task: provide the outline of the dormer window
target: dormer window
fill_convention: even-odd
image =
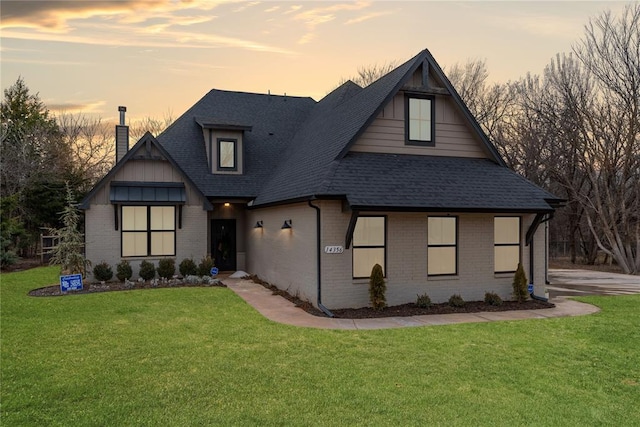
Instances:
[[[406,97],[406,137],[405,141],[407,145],[435,146],[435,121],[434,98],[433,96],[412,95]]]
[[[217,138],[217,154],[218,152],[217,160],[218,158],[217,169],[219,171],[237,171],[237,139]]]

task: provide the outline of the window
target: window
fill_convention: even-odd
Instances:
[[[434,275],[453,275],[457,274],[457,217],[428,217],[428,235],[427,272],[429,276]]]
[[[353,235],[353,247],[352,251],[353,259],[353,278],[366,278],[370,277],[372,268],[376,264],[382,265],[383,272],[386,272],[385,258],[386,224],[386,217],[382,216],[358,217]]]
[[[122,206],[122,256],[175,256],[175,206]]]
[[[236,148],[237,144],[237,140],[233,139],[217,139],[218,151],[217,149],[218,157],[217,155],[218,163],[218,170],[237,170],[237,152]]]
[[[494,254],[495,272],[500,273],[515,272],[520,261],[520,217],[494,217]]]
[[[434,133],[435,111],[433,107],[434,101],[434,97],[418,97],[412,96],[407,98],[406,107],[407,112],[406,117],[406,143],[410,145],[426,145],[433,146],[435,143]]]

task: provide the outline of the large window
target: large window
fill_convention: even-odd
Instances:
[[[175,206],[122,206],[122,257],[137,256],[175,256]]]
[[[237,140],[233,139],[217,139],[217,155],[218,162],[217,166],[218,170],[237,170]]]
[[[386,219],[384,216],[373,216],[369,217],[358,217],[353,235],[353,278],[360,278],[370,277],[372,269],[375,264],[380,264],[385,272],[386,270],[385,259],[386,229],[385,231]]]
[[[434,101],[433,97],[416,97],[412,96],[407,98],[406,109],[407,107],[406,122],[406,143],[412,145],[434,145],[435,141],[434,134],[434,126],[435,118]]]
[[[428,275],[453,275],[457,274],[457,217],[428,217],[428,238],[427,271]]]
[[[520,217],[494,217],[494,251],[495,273],[515,272],[520,261],[520,248],[521,242],[520,221]]]

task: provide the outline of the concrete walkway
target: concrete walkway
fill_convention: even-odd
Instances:
[[[485,312],[458,314],[424,315],[405,317],[393,317],[370,319],[343,319],[313,316],[284,298],[276,295],[264,287],[249,280],[225,278],[224,282],[227,286],[268,319],[277,322],[295,326],[328,329],[346,329],[350,330],[367,329],[380,329],[406,327],[443,325],[447,324],[529,319],[587,315],[600,311],[597,307],[564,298],[553,299],[556,308],[533,310],[523,310],[496,312]]]

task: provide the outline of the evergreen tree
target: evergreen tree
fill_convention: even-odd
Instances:
[[[83,236],[78,229],[80,221],[80,216],[74,200],[71,188],[67,185],[66,191],[67,195],[67,204],[61,215],[61,220],[63,227],[59,229],[50,229],[50,234],[55,237],[57,241],[57,245],[52,253],[50,264],[61,266],[61,274],[85,274],[86,267],[90,265],[89,261],[84,258],[83,251],[84,242]]]

